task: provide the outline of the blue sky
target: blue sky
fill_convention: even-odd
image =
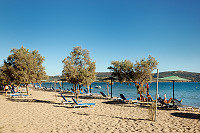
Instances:
[[[180,70],[200,73],[200,5],[200,0],[0,0],[0,64],[3,64],[3,60],[7,58],[12,48],[20,48],[22,45],[29,50],[38,50],[41,55],[45,57],[44,65],[48,75],[61,75],[63,67],[62,60],[67,57],[75,46],[80,46],[84,49],[89,49],[92,60],[96,61],[97,72],[109,72],[107,68],[110,64],[112,60],[123,60],[128,59],[134,62],[143,58],[147,58],[151,54],[159,63],[159,71],[169,71]]]

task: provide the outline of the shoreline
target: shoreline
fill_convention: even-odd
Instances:
[[[183,99],[183,100],[182,104],[195,107],[200,107],[199,101],[198,98],[198,93],[200,93],[199,85],[200,85],[199,83],[189,82],[181,82],[175,84],[175,98],[179,100]],[[119,96],[121,93],[125,95],[128,98],[138,98],[139,96],[137,92],[136,88],[134,84],[130,85],[122,84],[118,83],[114,83],[112,92],[113,96],[115,96],[119,97]],[[172,82],[161,82],[163,83],[159,83],[159,86],[158,93],[161,98],[164,98],[164,94],[168,95],[167,96],[167,99],[169,99],[174,96],[172,95],[173,89],[173,87]],[[91,85],[93,89],[90,91],[93,93],[98,93],[101,91],[107,94],[107,90],[106,87],[107,87],[106,83],[98,83],[96,82]],[[155,100],[156,88],[156,83],[149,83],[150,89],[149,88],[150,94]],[[71,84],[67,83],[63,83],[64,90],[65,89],[69,89],[73,86]],[[45,83],[41,85],[50,88],[52,83]],[[101,86],[101,89],[99,89],[93,88],[96,86]],[[59,83],[56,84],[58,90],[58,87],[61,87]],[[109,93],[111,93],[111,89],[109,89]]]
[[[32,95],[28,98],[8,98],[0,94],[0,106],[1,108],[0,113],[2,117],[0,120],[0,132],[4,133],[15,132],[31,132],[29,133],[39,132],[98,132],[102,133],[107,132],[200,132],[200,112],[171,110],[158,110],[157,121],[155,122],[149,120],[148,108],[141,107],[135,104],[114,103],[109,100],[105,99],[95,99],[89,98],[81,99],[79,100],[83,100],[83,103],[96,103],[95,107],[77,108],[75,109],[69,105],[60,105],[62,99],[58,93],[59,92],[44,91],[35,89],[31,89],[30,92]],[[71,100],[68,95],[66,95],[67,99]]]

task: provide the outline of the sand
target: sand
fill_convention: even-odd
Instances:
[[[189,111],[167,110],[158,110],[157,122],[149,121],[148,109],[144,107],[141,107],[135,104],[127,104],[112,102],[110,100],[102,99],[82,99],[84,103],[91,102],[97,103],[94,107],[78,108],[74,108],[70,105],[60,105],[62,99],[59,94],[54,92],[50,92],[40,91],[32,89],[30,92],[32,94],[30,98],[9,98],[3,95],[0,95],[0,132],[5,133],[15,132],[18,133],[47,133],[51,132],[66,133],[109,133],[137,132],[147,133],[152,132],[183,132],[200,133],[200,112],[196,111]],[[70,98],[66,98],[70,100]]]

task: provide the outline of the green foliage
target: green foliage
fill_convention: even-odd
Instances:
[[[64,66],[64,68],[62,72],[63,77],[70,83],[72,83],[76,85],[78,84],[81,85],[85,85],[89,86],[91,83],[95,81],[96,77],[96,71],[95,73],[96,67],[95,62],[94,62],[90,59],[89,52],[87,49],[83,49],[79,46],[75,47],[74,47],[73,51],[69,54],[71,55],[69,56],[63,60]]]
[[[139,62],[140,61],[136,61],[136,64],[134,66],[134,82],[139,94],[145,93],[146,92],[146,88],[144,88],[144,86],[147,82],[152,80],[152,75],[153,69],[154,71],[157,67],[158,63],[155,59],[154,57],[150,56],[146,59],[147,60],[143,59]]]
[[[112,61],[111,64],[114,65],[107,68],[113,71],[112,75],[118,77],[119,82],[131,82],[133,81],[132,76],[134,71],[133,70],[133,63],[131,61],[127,60],[123,61],[119,62],[121,61]]]
[[[8,56],[7,60],[5,60],[3,65],[0,70],[1,76],[1,80],[3,83],[8,82],[10,82],[17,85],[22,84],[37,83],[41,83],[41,80],[47,79],[47,77],[44,67],[42,66],[43,60],[44,62],[44,57],[40,56],[40,54],[35,50],[31,52],[27,51],[29,50],[27,49],[22,46],[19,50],[15,48],[10,51],[14,54],[12,54]]]
[[[155,59],[154,57],[150,56],[146,59],[147,60],[143,59],[139,61],[135,61],[137,62],[134,64],[130,61],[129,60],[121,61],[113,61],[111,62],[112,66],[108,67],[112,72],[112,75],[118,77],[119,82],[126,82],[132,84],[130,83],[134,82],[136,87],[139,94],[145,93],[146,92],[146,88],[144,86],[146,83],[152,79],[152,73],[157,67],[158,63]]]

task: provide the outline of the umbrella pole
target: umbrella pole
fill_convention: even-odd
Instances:
[[[175,81],[173,79],[173,100],[174,98],[174,83]]]
[[[174,83],[175,81],[173,79],[173,100],[174,98]],[[173,101],[173,105],[174,107],[174,103]]]
[[[156,103],[155,107],[156,105],[155,109],[156,107],[155,112],[155,117],[154,121],[156,121],[157,110],[157,106],[158,92],[158,85],[159,73],[159,69],[157,69],[157,79],[156,92],[156,100],[155,98],[156,102]]]
[[[111,99],[112,97],[112,78],[111,80]]]

